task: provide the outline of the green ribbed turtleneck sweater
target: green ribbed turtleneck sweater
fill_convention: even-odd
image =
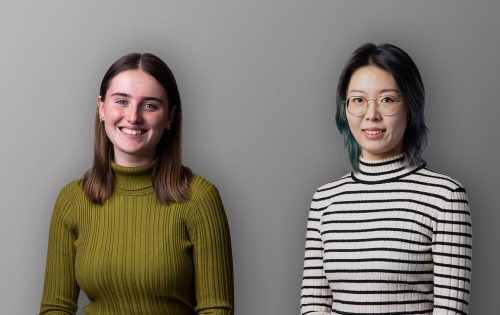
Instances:
[[[40,314],[75,314],[80,287],[86,293],[90,302],[83,310],[88,315],[208,314],[233,314],[233,277],[229,229],[222,203],[216,188],[202,177],[194,176],[190,182],[191,197],[189,201],[181,203],[160,204],[152,187],[151,176],[154,162],[143,166],[130,168],[111,164],[116,180],[114,194],[102,205],[94,203],[87,199],[81,187],[81,180],[74,181],[63,188],[56,201],[50,228],[45,280]]]

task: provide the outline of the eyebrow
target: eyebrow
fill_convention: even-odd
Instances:
[[[143,101],[149,101],[153,100],[154,101],[158,101],[159,103],[163,103],[161,99],[156,97],[151,96],[147,96],[142,98]],[[116,93],[111,94],[111,96],[119,96],[129,98],[133,97],[132,96],[126,93],[118,92],[114,92]]]
[[[394,92],[399,93],[400,95],[400,91],[399,89],[395,89],[392,88],[388,89],[383,89],[379,91],[379,93]],[[355,90],[351,90],[347,93],[357,92],[358,93],[366,93],[365,91],[361,90],[357,90],[353,89]]]
[[[401,93],[399,89],[394,89],[390,88],[392,89],[383,89],[379,92],[381,93],[390,92],[395,92],[399,94],[400,93]]]

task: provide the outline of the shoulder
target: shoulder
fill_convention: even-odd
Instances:
[[[206,179],[198,175],[193,175],[189,183],[190,191],[190,199],[185,203],[186,215],[186,221],[190,230],[200,226],[208,226],[214,224],[214,226],[220,226],[223,224],[227,227],[227,220],[223,204],[216,186]]]
[[[351,183],[355,183],[354,182],[352,178],[351,173],[349,173],[337,179],[320,186],[317,188],[314,194],[315,197],[319,197],[332,194],[339,190],[344,186]]]
[[[205,178],[199,175],[194,174],[189,183],[191,201],[195,202],[207,198],[219,198],[219,193],[215,185]]]
[[[82,185],[82,181],[81,179],[77,179],[70,182],[65,185],[59,192],[57,200],[63,200],[67,202],[74,202],[74,200],[79,198],[83,193]]]
[[[311,210],[322,210],[328,207],[333,200],[336,195],[346,189],[347,185],[355,183],[352,178],[351,173],[349,173],[337,179],[326,184],[322,185],[316,189],[313,196],[311,204]]]
[[[425,167],[415,174],[421,176],[420,180],[425,180],[429,184],[433,186],[432,193],[436,195],[441,195],[441,200],[434,203],[438,208],[436,215],[437,221],[435,223],[444,224],[444,226],[453,227],[449,224],[455,224],[461,227],[471,227],[471,215],[467,193],[465,187],[456,179],[441,172]]]
[[[81,187],[81,180],[73,180],[64,186],[60,191],[55,202],[53,214],[54,218],[60,217],[61,219],[66,218],[73,212],[74,206],[84,195],[83,191]]]
[[[422,168],[415,173],[416,176],[420,176],[420,180],[424,182],[442,186],[446,188],[452,192],[466,192],[465,187],[459,181],[454,178],[443,173],[430,168],[426,166],[426,167]]]
[[[72,181],[71,181],[65,185],[64,185],[60,191],[60,194],[68,195],[72,195],[77,194],[83,192],[82,187],[82,179],[76,179]]]

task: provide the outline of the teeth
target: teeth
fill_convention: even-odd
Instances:
[[[378,134],[383,132],[383,130],[365,130],[365,134],[366,133],[370,135],[373,135]]]
[[[124,134],[133,135],[139,135],[144,133],[146,131],[142,130],[136,130],[125,128],[121,128],[122,132],[126,133]]]

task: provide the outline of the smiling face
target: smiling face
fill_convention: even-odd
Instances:
[[[127,70],[116,75],[111,81],[104,97],[99,96],[98,101],[99,115],[104,124],[106,134],[113,145],[115,162],[120,165],[127,166],[137,166],[145,164],[153,160],[155,156],[156,147],[164,132],[170,128],[175,108],[169,110],[166,92],[162,86],[152,76],[141,70]]]
[[[347,111],[346,112],[347,119],[350,130],[356,141],[361,148],[363,158],[370,160],[378,160],[388,158],[394,156],[403,152],[403,137],[405,132],[407,121],[407,108],[404,102],[398,103],[397,111],[392,116],[385,116],[381,114],[374,100],[383,95],[390,96],[400,99],[401,97],[398,87],[393,77],[388,71],[373,65],[358,68],[352,75],[348,86],[346,98],[354,96],[361,96],[369,100],[367,112],[362,116],[354,116]]]

